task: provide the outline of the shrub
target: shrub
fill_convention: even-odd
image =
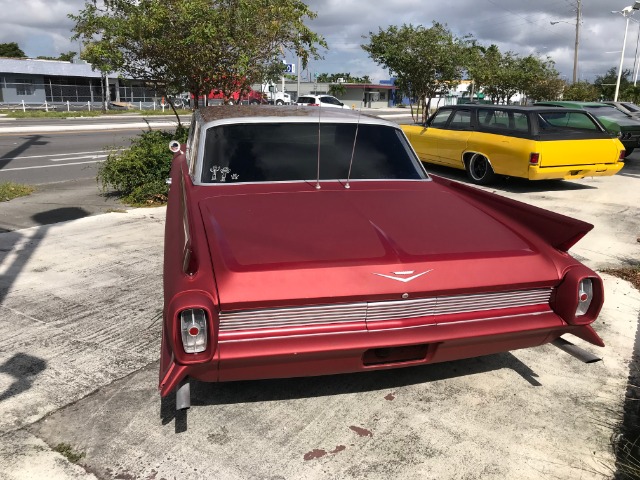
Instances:
[[[182,143],[186,141],[188,133],[187,129],[179,127],[175,133],[164,131],[146,131],[133,140],[131,147],[123,150],[113,151],[108,155],[107,159],[99,168],[97,179],[105,191],[110,189],[119,194],[124,202],[134,205],[162,204],[167,201],[168,187],[165,181],[169,176],[173,154],[169,151],[168,146],[170,140],[175,139]]]

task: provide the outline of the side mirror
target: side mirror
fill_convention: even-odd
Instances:
[[[180,147],[181,149],[181,145],[180,142],[176,140],[173,140],[169,142],[169,150],[174,154],[179,152],[182,153]]]

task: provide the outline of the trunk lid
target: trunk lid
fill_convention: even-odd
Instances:
[[[224,311],[249,308],[399,299],[406,293],[411,298],[435,294],[468,293],[502,290],[508,288],[532,288],[557,284],[558,272],[552,261],[540,254],[534,242],[436,182],[401,182],[409,188],[390,188],[377,185],[373,182],[354,182],[349,190],[337,182],[317,190],[306,183],[284,186],[281,191],[210,196],[199,203],[212,259],[221,306]]]

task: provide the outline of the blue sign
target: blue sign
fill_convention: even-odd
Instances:
[[[286,64],[286,73],[291,74],[295,74],[296,72],[295,64]]]

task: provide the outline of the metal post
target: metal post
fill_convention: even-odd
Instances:
[[[21,100],[23,112],[26,112],[25,102],[23,98],[22,102]]]
[[[634,60],[634,87],[636,86],[638,74],[638,70],[640,65],[638,61],[638,49],[640,41],[640,22],[636,22],[638,23],[638,30]]]
[[[67,111],[70,112],[70,103],[68,99],[67,102]]]
[[[618,98],[620,84],[624,57],[626,43],[627,39],[627,35],[629,20],[629,16],[625,15],[626,20],[626,24],[624,37],[622,50],[616,85],[616,86],[613,102],[617,102]]]
[[[573,78],[573,83],[576,83],[577,79],[578,50],[579,48],[579,35],[581,16],[581,0],[577,0],[577,6],[576,27],[576,31],[574,53]]]
[[[45,102],[45,111],[48,112],[48,105],[46,99]]]
[[[301,65],[301,61],[300,56],[298,53],[297,64],[297,87],[296,98],[296,102],[300,95],[300,81],[301,71],[300,73]]]
[[[88,111],[91,111],[91,102],[89,101],[87,102],[88,106]]]

